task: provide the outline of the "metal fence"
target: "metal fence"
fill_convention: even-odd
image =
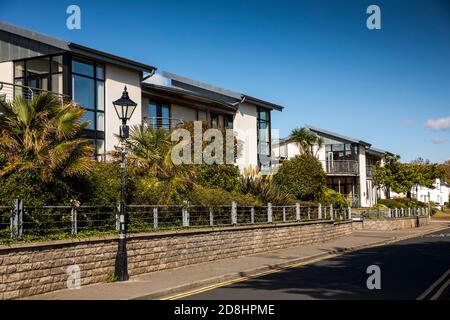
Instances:
[[[413,207],[406,208],[395,208],[373,209],[369,209],[364,211],[361,215],[363,217],[369,219],[395,218],[409,217],[426,216],[430,215],[429,208]]]
[[[351,219],[351,208],[337,209],[331,206],[313,205],[302,205],[274,206],[269,203],[265,206],[239,206],[234,202],[229,205],[213,206],[203,206],[195,205],[189,206],[167,205],[127,205],[127,232],[132,233],[152,232],[158,230],[207,227],[221,227],[241,225],[290,223],[304,221],[339,221]],[[35,240],[45,238],[53,239],[102,233],[115,234],[118,229],[118,206],[25,206],[21,200],[17,200],[10,206],[0,206],[0,242],[15,240]]]

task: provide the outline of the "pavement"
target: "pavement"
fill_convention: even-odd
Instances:
[[[433,222],[428,225],[418,228],[394,231],[361,231],[353,232],[351,236],[339,238],[328,242],[300,246],[248,256],[205,263],[169,270],[150,273],[132,277],[128,282],[106,283],[84,286],[79,289],[69,289],[25,298],[35,300],[101,300],[162,299],[177,299],[191,296],[202,291],[236,282],[247,282],[255,277],[263,277],[271,274],[276,275],[297,267],[316,263],[321,260],[335,258],[339,256],[361,250],[385,245],[408,239],[420,237],[443,230],[450,227],[450,222]],[[227,299],[237,299],[238,297],[233,294],[214,298]],[[256,300],[260,298],[253,296]]]

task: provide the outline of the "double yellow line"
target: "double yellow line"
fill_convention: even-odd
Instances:
[[[441,287],[428,299],[430,300],[434,300],[438,299],[450,284],[450,278],[448,278],[448,277],[450,273],[450,269],[449,269],[426,290],[416,299],[419,300],[423,300],[434,290],[439,286]]]
[[[271,270],[253,274],[249,276],[240,277],[235,279],[223,282],[193,290],[183,293],[175,295],[162,298],[159,300],[176,300],[212,290],[218,288],[236,283],[245,281],[253,279],[267,275],[294,268],[314,263],[339,256],[345,253],[345,252],[340,253],[329,255],[311,260],[290,264],[285,266],[272,269]]]

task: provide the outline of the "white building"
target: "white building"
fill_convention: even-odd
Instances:
[[[90,123],[89,127],[81,134],[90,139],[95,146],[97,157],[113,149],[119,143],[115,135],[119,133],[120,121],[115,112],[111,102],[120,98],[126,85],[130,98],[137,103],[137,107],[128,125],[145,124],[168,128],[176,125],[183,121],[202,120],[209,121],[213,127],[232,128],[241,133],[246,132],[245,136],[237,137],[244,143],[242,156],[236,161],[240,168],[261,165],[261,155],[271,155],[271,118],[273,110],[281,111],[284,107],[241,93],[235,92],[167,73],[162,77],[155,73],[156,68],[152,66],[51,37],[5,23],[0,22],[0,98],[10,100],[17,96],[31,98],[39,93],[49,91],[58,95],[67,102],[72,100],[86,110],[84,116]]]
[[[422,186],[418,186],[417,188],[413,187],[411,191],[411,196],[415,198],[419,201],[426,203],[430,202],[430,201],[438,204],[442,206],[447,204],[449,202],[450,188],[450,184],[444,183],[440,179],[436,179],[434,184],[434,188],[430,188]]]
[[[327,187],[339,192],[345,196],[351,202],[353,207],[371,207],[377,203],[378,193],[378,188],[373,185],[372,178],[373,169],[378,161],[383,162],[384,156],[387,152],[383,150],[372,147],[371,144],[362,140],[349,137],[323,129],[307,125],[306,127],[313,132],[324,139],[324,144],[319,150],[318,146],[314,147],[313,152],[321,162],[327,175]],[[280,145],[276,151],[281,161],[292,158],[300,153],[299,147],[295,144],[284,139],[280,141]]]

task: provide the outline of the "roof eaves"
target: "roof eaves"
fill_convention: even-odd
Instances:
[[[154,89],[168,92],[176,94],[185,95],[194,97],[219,104],[223,106],[231,109],[235,111],[238,109],[237,106],[227,102],[219,100],[194,92],[178,88],[174,88],[155,84],[142,82],[141,85],[143,88]]]

